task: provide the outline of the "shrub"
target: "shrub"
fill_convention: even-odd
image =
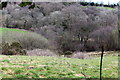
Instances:
[[[35,33],[27,33],[29,34],[22,35],[22,36],[18,38],[18,41],[22,44],[24,48],[30,50],[38,48],[40,49],[44,49],[49,48],[49,44],[47,39],[40,35]]]
[[[73,53],[71,51],[67,51],[63,54],[67,55],[71,55]]]
[[[11,44],[5,42],[4,41],[1,45],[2,54],[5,55],[26,55],[26,51],[24,50],[19,42],[14,42]]]
[[[64,52],[65,57],[69,57],[68,58],[72,56],[70,55],[74,54],[70,51],[65,51],[67,52]]]
[[[22,45],[18,42],[13,42],[10,47],[10,48],[14,49],[12,48],[18,48],[22,49]]]
[[[4,52],[4,54],[8,53],[8,51],[10,47],[8,43],[2,42],[0,45],[1,54],[3,54]]]

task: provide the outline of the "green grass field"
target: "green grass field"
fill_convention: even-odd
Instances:
[[[24,31],[19,29],[15,29],[5,28],[0,28],[0,33],[8,32],[8,31],[21,32],[27,32],[29,31]]]
[[[104,7],[95,7],[97,8],[109,10],[116,10],[116,8]],[[88,8],[90,6],[80,6],[83,8]]]
[[[98,8],[109,10],[116,10],[116,8],[104,7],[95,7]]]
[[[1,55],[0,58],[1,72],[0,77],[5,78],[99,78],[99,71],[100,57],[95,57],[91,59],[74,59],[70,58],[56,57],[51,57],[33,56],[7,56]],[[114,56],[108,55],[110,56],[104,56],[103,63],[103,72],[102,77],[105,78],[118,78],[118,56]]]

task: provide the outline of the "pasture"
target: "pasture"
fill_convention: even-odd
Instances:
[[[56,57],[52,57],[34,56],[9,56],[1,55],[0,58],[1,72],[0,77],[5,78],[99,78],[99,71],[100,57],[97,56],[89,59],[76,59],[72,58]],[[103,72],[102,77],[105,78],[118,78],[118,56],[106,55],[103,59]],[[117,52],[113,54],[118,54]]]

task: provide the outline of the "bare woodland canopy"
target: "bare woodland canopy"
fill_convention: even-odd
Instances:
[[[13,28],[25,29],[28,30],[33,31],[42,35],[49,40],[50,44],[52,47],[52,49],[55,49],[63,51],[93,51],[101,49],[99,47],[100,45],[104,45],[105,46],[105,50],[117,50],[120,48],[118,39],[118,21],[119,23],[118,16],[118,9],[116,8],[112,8],[108,9],[103,7],[104,8],[101,8],[93,6],[83,6],[78,3],[71,3],[67,4],[63,3],[35,3],[35,8],[33,9],[29,9],[29,5],[24,7],[21,7],[17,4],[11,3],[9,3],[6,8],[5,8],[0,12],[3,12],[3,16],[0,18],[2,21],[2,27]]]

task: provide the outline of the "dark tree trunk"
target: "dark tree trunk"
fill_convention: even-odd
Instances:
[[[81,37],[81,43],[83,43],[84,39],[84,37]]]
[[[25,19],[24,25],[24,29],[26,29],[26,25],[27,21]]]
[[[78,33],[78,39],[80,42],[80,35]]]

